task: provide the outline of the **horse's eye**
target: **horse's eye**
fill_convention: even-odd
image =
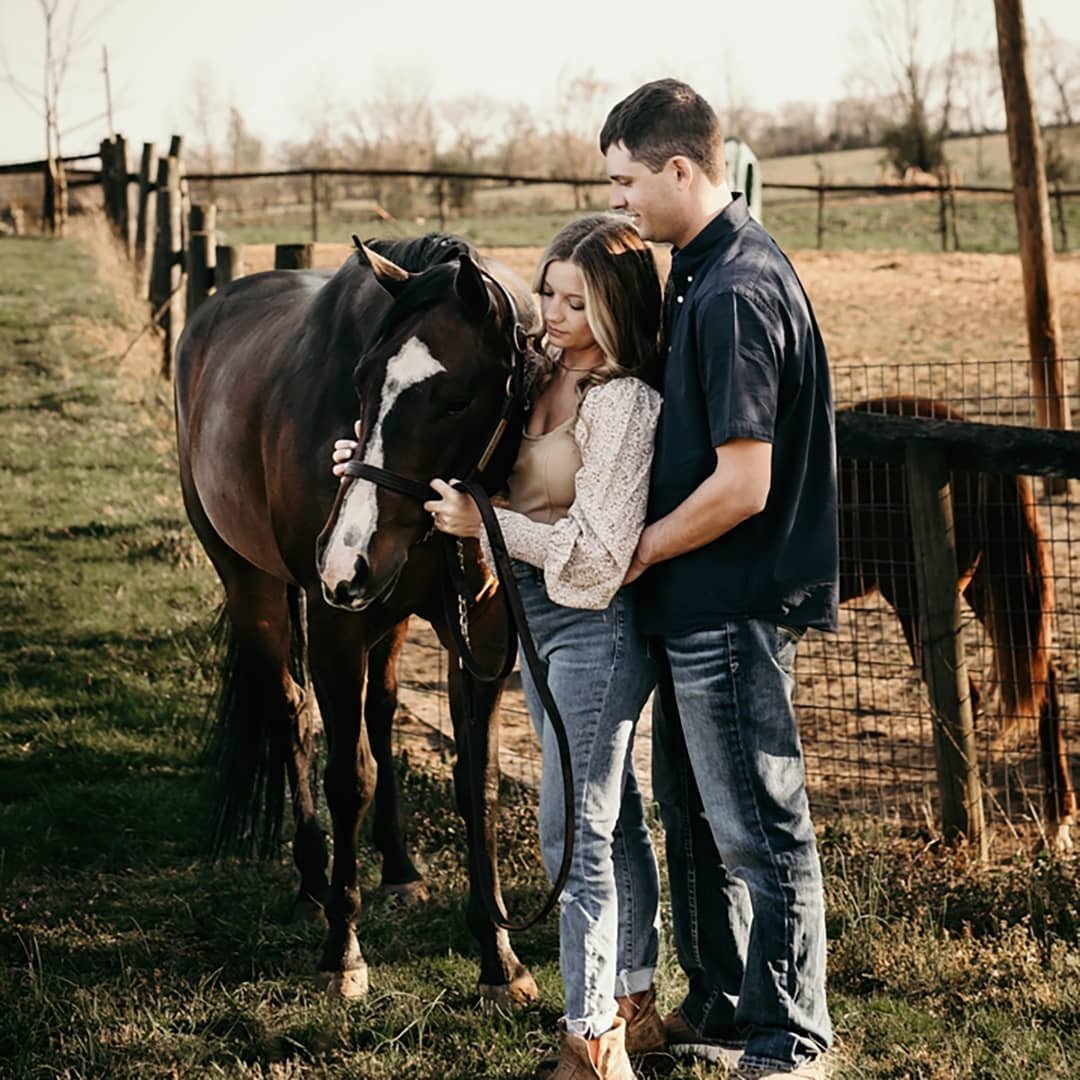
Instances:
[[[445,406],[445,410],[448,415],[459,415],[465,412],[468,408],[471,402],[468,398],[456,398],[447,402]]]

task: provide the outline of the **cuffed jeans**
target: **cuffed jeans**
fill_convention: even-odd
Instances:
[[[828,1048],[832,1037],[825,996],[826,940],[821,872],[805,787],[804,763],[792,705],[794,660],[800,633],[765,621],[745,619],[727,622],[714,629],[653,640],[653,650],[660,665],[661,690],[654,699],[653,758],[654,790],[664,822],[677,954],[690,985],[680,1009],[685,1020],[701,1034],[744,1049],[742,1064],[790,1071]]]
[[[655,683],[655,669],[638,628],[634,605],[624,588],[602,612],[566,607],[549,600],[540,570],[515,561],[515,576],[538,654],[546,664],[550,690],[564,722],[570,748],[574,795],[574,851],[569,877],[560,899],[560,966],[564,984],[567,1031],[585,1037],[595,1037],[612,1028],[616,1012],[615,998],[651,987],[659,943],[659,876],[631,754],[636,722]],[[539,820],[542,855],[548,876],[554,881],[561,864],[565,823],[562,779],[557,742],[526,663],[520,663],[524,695],[543,749]]]

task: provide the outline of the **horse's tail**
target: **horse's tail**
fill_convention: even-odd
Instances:
[[[986,605],[981,619],[992,637],[994,675],[1001,698],[1002,717],[1006,731],[1021,723],[1029,730],[1036,730],[1047,695],[1053,587],[1049,556],[1035,508],[1030,481],[1026,478],[984,472],[979,479],[979,527],[982,556],[971,583]]]
[[[220,677],[207,749],[216,782],[216,799],[212,821],[212,848],[216,857],[230,851],[246,856],[270,857],[280,844],[285,804],[286,767],[290,736],[288,710],[281,682],[264,656],[238,634],[223,605],[217,616],[214,632]],[[291,637],[299,631],[290,617]]]

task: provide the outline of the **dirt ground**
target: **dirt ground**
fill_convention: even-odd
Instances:
[[[1031,413],[1020,259],[1004,255],[800,251],[790,254],[815,308],[829,354],[838,406],[865,395],[889,392],[932,393],[983,417],[1026,418]],[[935,786],[933,747],[924,694],[891,611],[878,599],[844,608],[841,633],[835,638],[809,635],[800,652],[798,696],[811,790],[818,802],[867,810],[885,818],[932,821]],[[427,625],[415,619],[400,666],[401,700],[397,748],[436,769],[447,769],[452,758],[451,728],[445,697],[446,658]],[[1042,499],[1040,513],[1057,562],[1059,680],[1068,727],[1074,726],[1078,710],[1075,615],[1072,587],[1073,533],[1080,525],[1070,501]],[[997,778],[991,816],[1022,818],[1039,802],[1033,786],[1031,743],[1007,752],[995,744],[993,724],[983,723],[983,752],[998,755],[985,768]],[[502,766],[507,773],[535,784],[539,771],[538,753],[515,673],[504,696]],[[1080,350],[1080,254],[1057,258],[1057,294],[1069,388],[1076,392]],[[483,249],[529,280],[540,252],[536,249]],[[634,749],[642,786],[649,791],[649,709],[645,709]],[[988,669],[981,632],[971,619],[967,628],[970,670],[978,677]],[[317,245],[316,266],[337,267],[350,252],[347,245]],[[244,249],[247,273],[272,265],[272,247]],[[657,249],[658,261],[666,274],[668,254]]]

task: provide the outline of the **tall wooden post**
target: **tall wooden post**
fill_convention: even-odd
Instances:
[[[171,378],[173,359],[177,342],[183,327],[185,302],[182,288],[183,274],[181,171],[179,159],[169,155],[164,164],[164,185],[159,192],[159,231],[161,235],[161,257],[163,261],[162,283],[164,294],[162,301],[165,307],[162,320],[164,332],[162,374]]]
[[[153,252],[157,218],[157,194],[155,183],[158,166],[157,146],[150,141],[143,144],[139,174],[135,242],[136,280],[139,295],[149,297],[149,286],[153,262]]]
[[[988,853],[970,693],[963,643],[952,502],[944,448],[919,439],[907,445],[906,464],[910,524],[913,531],[919,611],[919,631],[923,672],[931,703],[943,829],[947,838],[966,837],[982,860]]]
[[[245,274],[243,255],[243,249],[238,246],[217,245],[215,256],[215,272],[214,276],[215,288],[219,290],[228,283]]]
[[[1024,282],[1033,392],[1038,422],[1045,427],[1065,429],[1071,428],[1061,361],[1063,351],[1053,278],[1053,248],[1044,160],[1027,57],[1027,40],[1021,0],[995,0],[999,60],[1007,115],[1008,138],[1020,254]],[[1048,477],[1044,488],[1049,492],[1067,491],[1068,481]]]
[[[118,133],[115,137],[116,147],[116,173],[115,178],[116,190],[117,222],[119,235],[125,246],[129,259],[134,260],[135,251],[136,213],[130,182],[130,166],[126,138]]]
[[[275,244],[275,252],[274,269],[309,269],[313,266],[314,244],[309,243],[305,244]]]
[[[312,171],[310,178],[311,218],[311,242],[318,242],[318,172]]]
[[[215,282],[216,248],[216,207],[213,203],[205,205],[193,204],[189,212],[186,319],[189,319],[197,308],[212,292]]]

